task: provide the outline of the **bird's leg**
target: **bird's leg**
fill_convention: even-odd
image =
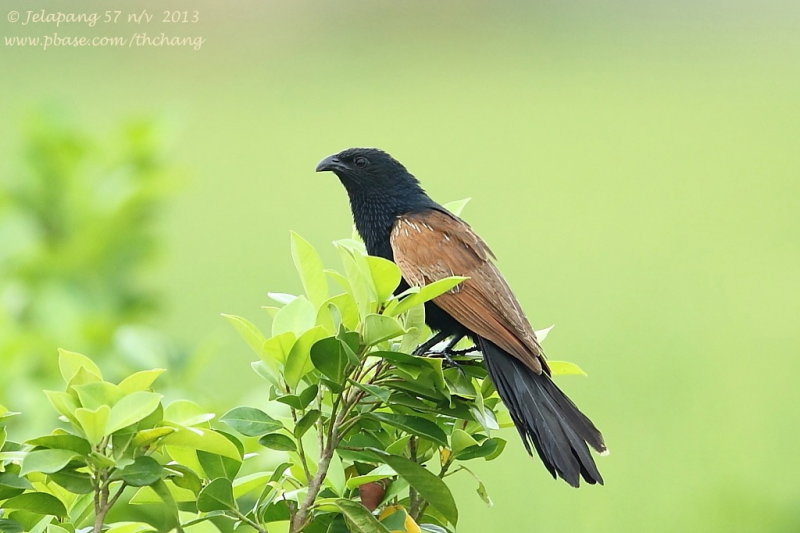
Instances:
[[[474,345],[468,348],[456,350],[449,350],[449,354],[452,355],[458,356],[463,355],[467,355],[471,353],[479,352],[479,348],[475,345]]]
[[[428,350],[449,336],[446,332],[440,331],[428,340],[421,344],[414,350],[413,355],[423,355],[429,352]]]

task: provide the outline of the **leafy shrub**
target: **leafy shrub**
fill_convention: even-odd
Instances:
[[[5,431],[0,428],[0,507],[1,530],[57,533],[80,530],[123,532],[182,530],[228,531],[353,532],[451,532],[458,520],[458,508],[444,478],[458,471],[470,472],[468,461],[496,459],[507,443],[492,432],[511,423],[478,357],[459,356],[454,367],[442,358],[410,355],[414,348],[431,335],[424,322],[424,303],[453,288],[465,278],[453,277],[394,295],[402,276],[391,261],[366,255],[356,239],[336,242],[344,273],[325,270],[315,248],[293,233],[291,252],[306,294],[270,294],[280,305],[266,308],[273,320],[268,336],[244,317],[225,315],[258,357],[252,368],[268,382],[268,411],[248,406],[233,408],[217,420],[191,401],[177,400],[165,405],[151,386],[163,370],[139,371],[116,384],[104,381],[98,365],[80,354],[60,350],[59,367],[67,389],[45,393],[66,426],[22,444],[5,440]],[[135,506],[160,502],[166,511],[162,518],[135,522]],[[569,363],[551,365],[568,374],[581,371]],[[478,495],[490,504],[485,487],[478,479]],[[105,523],[110,512],[123,519]],[[339,288],[330,294],[329,279]],[[13,414],[0,408],[0,418]]]

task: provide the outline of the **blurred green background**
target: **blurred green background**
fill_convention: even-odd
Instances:
[[[263,394],[264,386],[249,369],[250,354],[218,315],[231,312],[265,323],[265,292],[298,290],[288,251],[288,231],[295,230],[319,247],[330,264],[336,264],[330,242],[351,232],[347,197],[334,177],[312,172],[319,158],[349,146],[378,146],[400,158],[439,201],[473,197],[464,215],[489,244],[536,328],[558,324],[546,344],[551,357],[579,362],[590,378],[563,377],[560,383],[605,433],[612,455],[598,460],[607,485],[574,490],[549,478],[539,462],[528,458],[511,430],[506,454],[498,461],[475,465],[496,504],[488,509],[474,493],[475,482],[463,473],[451,478],[463,513],[459,531],[800,531],[798,425],[800,210],[800,5],[793,2],[474,2],[182,2],[72,3],[5,1],[3,10],[199,9],[200,23],[170,27],[153,23],[146,32],[205,37],[203,48],[3,48],[0,134],[0,271],[2,275],[0,346],[0,401],[19,410],[48,383],[57,345],[106,357],[103,367],[150,365],[124,353],[148,353],[170,367],[173,387],[220,411]],[[114,261],[97,266],[92,255],[57,254],[44,244],[19,244],[19,219],[48,213],[50,182],[93,176],[73,190],[71,207],[88,218],[71,226],[85,242],[107,241]],[[13,26],[1,13],[3,35],[127,35],[141,27]],[[72,296],[39,306],[39,319],[19,323],[20,286],[34,308],[42,294],[36,280],[58,275]],[[135,194],[133,213],[102,214],[104,182],[114,194]],[[19,191],[32,179],[42,180],[39,211],[21,203]],[[60,318],[84,307],[94,318],[71,329]],[[60,170],[40,164],[50,156]],[[95,208],[80,202],[90,192]]]

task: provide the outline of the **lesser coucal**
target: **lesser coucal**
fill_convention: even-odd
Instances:
[[[470,337],[481,351],[489,375],[521,436],[528,453],[534,448],[550,473],[577,487],[581,477],[590,484],[603,483],[587,444],[599,452],[607,451],[602,436],[594,425],[554,383],[533,329],[508,285],[493,262],[494,256],[482,239],[462,220],[431,199],[404,166],[385,152],[376,149],[352,148],[322,159],[315,171],[333,171],[347,190],[356,227],[369,254],[392,260],[399,266],[404,282],[400,288],[424,285],[448,276],[464,276],[469,279],[426,305],[426,322],[437,334],[421,348],[427,349],[446,338],[451,338],[448,349],[465,336]]]

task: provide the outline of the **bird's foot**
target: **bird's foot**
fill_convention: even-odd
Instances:
[[[447,350],[450,356],[461,356],[466,355],[480,351],[477,346],[474,345],[468,348],[456,350],[453,349]]]

